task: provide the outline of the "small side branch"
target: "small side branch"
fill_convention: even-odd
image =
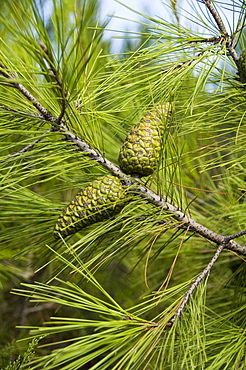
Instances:
[[[211,260],[204,270],[202,272],[192,283],[189,290],[186,292],[184,296],[181,304],[175,314],[169,322],[172,326],[176,320],[181,316],[184,309],[187,304],[188,303],[191,296],[194,291],[200,284],[204,279],[210,273],[211,269],[221,253],[225,246],[224,242],[223,244],[222,244],[218,247],[216,252]]]
[[[231,35],[229,35],[223,22],[221,18],[213,5],[212,1],[210,0],[202,0],[202,1],[205,5],[215,21],[222,36],[226,42],[226,47],[229,53],[233,59],[240,73],[239,58],[239,57],[235,49],[233,44],[233,40]]]
[[[246,28],[246,23],[245,23],[235,31],[233,35],[234,35],[242,31],[245,26]]]
[[[170,67],[160,69],[164,72],[166,72],[172,69],[174,70],[179,69],[184,66],[189,66],[196,62],[198,59],[199,58],[206,53],[206,50],[200,52],[193,58],[180,63],[173,68],[174,67],[170,68]],[[203,39],[199,39],[191,41],[190,41],[186,44],[190,44],[205,43],[211,43],[215,45],[220,43],[223,42],[224,38],[225,37],[220,36],[221,37],[214,37]]]
[[[19,151],[13,153],[6,158],[11,158],[17,156],[21,154],[29,151],[33,148],[35,144],[39,143],[48,133],[52,132],[52,129],[51,129],[47,130],[47,131],[43,133],[41,137],[36,139],[31,143],[28,145],[24,147]]]
[[[52,55],[48,50],[44,43],[41,41],[37,42],[44,53],[43,55],[45,59],[49,66],[53,76],[57,84],[60,89],[61,91],[62,89],[62,81],[59,76],[57,69],[55,67],[54,59]]]
[[[53,116],[51,112],[42,105],[22,84],[12,82],[11,85],[22,93],[27,99],[33,103],[33,104],[46,120],[52,123],[58,123],[58,122],[57,118]]]
[[[29,101],[31,101],[36,108],[42,115],[46,120],[52,123],[58,123],[58,119],[52,115],[52,113],[43,106],[23,85],[17,82],[14,82],[13,79],[17,77],[13,74],[14,73],[9,72],[7,68],[0,61],[0,75],[1,75],[6,78],[7,82],[8,85],[19,90],[22,95],[26,97]]]
[[[229,241],[242,236],[246,234],[246,230],[243,230],[243,231],[233,234],[229,236],[226,236],[225,238],[226,242],[230,242]]]
[[[34,146],[36,144],[42,140],[47,134],[54,131],[53,128],[50,128],[50,129],[43,133],[42,133],[41,137],[34,140],[31,143],[24,147],[20,150],[11,154],[6,158],[9,159],[13,157],[21,155],[23,153],[30,151]],[[21,116],[29,117],[40,120],[45,120],[43,116],[41,115],[37,115],[29,113],[23,112],[21,112],[17,110],[9,108],[3,105],[0,105],[0,111],[1,109],[4,111],[10,112],[14,114],[17,114]]]
[[[56,83],[56,89],[57,87],[60,92],[61,98],[61,111],[56,123],[59,124],[61,121],[65,113],[67,105],[66,93],[64,91],[63,84],[61,79],[59,75],[59,72],[55,66],[55,61],[53,56],[51,52],[50,52],[42,41],[39,41],[38,43],[43,52],[43,56],[49,67],[51,72],[52,72],[52,76]]]
[[[222,20],[214,7],[211,1],[212,0],[202,0],[203,2],[206,6],[213,17],[222,35],[226,37],[229,37],[229,34],[228,34],[224,24]]]
[[[4,105],[0,105],[0,110],[1,110],[13,113],[14,114],[21,116],[33,118],[39,120],[45,120],[45,118],[41,115],[34,114],[16,110],[8,107]]]

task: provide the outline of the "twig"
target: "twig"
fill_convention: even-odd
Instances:
[[[242,31],[245,26],[246,28],[246,23],[243,24],[243,25],[236,30],[233,34],[233,36],[237,33]]]
[[[53,131],[52,128],[46,131],[47,132],[42,133],[42,136],[40,138],[36,139],[31,143],[24,147],[19,151],[13,153],[7,157],[8,159],[12,157],[17,156],[25,152],[27,152],[31,150],[35,144],[36,144],[41,141],[44,137],[45,136],[49,133]]]
[[[177,65],[173,68],[174,67],[161,68],[161,71],[166,72],[172,70],[180,69],[182,67],[186,65],[188,66],[195,62],[197,58],[196,56],[195,58],[182,62]]]
[[[220,245],[219,246],[216,252],[213,257],[209,263],[199,276],[195,279],[193,281],[190,287],[190,289],[186,292],[184,296],[181,304],[175,314],[169,322],[172,326],[176,320],[177,319],[181,316],[183,311],[189,300],[194,290],[199,286],[202,281],[210,272],[212,267],[217,260],[220,254],[224,248],[226,244],[224,243]]]
[[[137,194],[148,202],[172,214],[173,218],[184,225],[190,231],[194,232],[219,245],[224,243],[225,237],[224,235],[218,234],[190,218],[181,210],[161,197],[142,183],[141,180],[135,179],[126,175],[120,168],[108,160],[84,141],[71,132],[67,127],[65,121],[58,122],[57,118],[37,101],[25,87],[19,83],[11,82],[10,86],[18,89],[28,100],[32,101],[34,105],[48,122],[49,121],[52,125],[51,131],[59,132],[64,136],[66,141],[71,142],[79,148],[83,152],[116,176],[128,187],[132,190],[134,194]],[[225,248],[241,254],[246,255],[246,246],[241,245],[233,240],[231,240],[226,244]],[[4,71],[4,74],[7,79],[11,79],[11,74]],[[4,67],[0,63],[0,67]],[[0,72],[3,76],[3,71]]]
[[[196,60],[206,52],[206,50],[204,50],[199,53],[193,58],[180,63],[173,68],[173,67],[162,68],[161,70],[165,72],[168,71],[172,68],[174,70],[178,69],[184,66],[185,65],[189,66],[189,65],[193,64]],[[201,42],[212,42],[215,44],[219,43],[220,42],[222,38],[220,37],[212,37],[214,38],[206,39],[196,40],[188,42],[188,44],[191,44]]]
[[[213,37],[204,39],[200,39],[194,40],[187,42],[187,44],[208,43],[212,43],[215,45],[219,43],[223,40],[223,37],[221,36],[219,37]],[[172,69],[174,70],[178,69],[186,65],[188,66],[193,64],[196,60],[206,52],[206,50],[204,50],[200,52],[193,58],[180,63]],[[168,67],[166,68],[162,68],[161,70],[165,72],[169,71],[172,68]]]
[[[220,43],[223,39],[223,37],[219,36],[220,37],[215,36],[214,37],[208,38],[197,39],[197,40],[187,42],[190,44],[191,43],[212,43],[216,45],[216,44]]]
[[[10,72],[9,73],[7,69],[1,62],[0,64],[0,74],[8,80],[8,84],[12,87],[15,88],[20,91],[21,94],[25,96],[28,100],[32,102],[33,104],[38,110],[46,120],[52,123],[59,123],[57,118],[53,116],[51,112],[44,107],[22,84],[15,82],[14,82],[10,80],[17,77]]]
[[[44,43],[42,41],[38,41],[38,43],[40,47],[44,53],[44,57],[48,64],[53,74],[53,76],[57,83],[60,90],[62,91],[62,81],[59,76],[58,73],[57,69],[55,67],[54,63],[54,59],[52,55],[48,50]]]
[[[40,120],[45,120],[45,118],[41,115],[33,114],[20,111],[13,109],[3,105],[0,105],[0,109],[3,109],[5,111],[11,112],[19,115],[22,116],[33,118]]]
[[[25,152],[27,152],[31,150],[35,144],[36,144],[42,140],[44,136],[46,136],[48,133],[53,131],[53,129],[52,128],[44,132],[40,138],[36,139],[31,143],[24,147],[20,150],[16,152],[10,154],[7,158],[8,159],[19,155]],[[0,109],[2,109],[5,111],[11,112],[19,115],[33,118],[41,120],[44,120],[44,117],[41,115],[37,115],[24,112],[21,112],[7,107],[3,105],[0,105]]]
[[[52,75],[55,80],[57,84],[57,86],[61,93],[61,99],[62,97],[61,104],[61,111],[56,123],[59,124],[61,121],[65,113],[67,104],[66,94],[64,93],[63,84],[58,72],[59,71],[55,68],[55,64],[53,56],[49,51],[45,45],[42,41],[37,42],[44,53],[44,57],[49,66],[52,73]]]
[[[237,238],[246,234],[246,230],[244,230],[235,234],[229,235],[231,236],[226,236],[225,238],[226,242],[227,242],[233,239]]]
[[[212,0],[202,0],[203,2],[206,6],[210,12],[214,19],[218,27],[221,32],[221,33],[224,37],[229,38],[229,34],[228,34],[223,22],[213,5],[211,1]]]
[[[233,42],[232,36],[229,35],[223,22],[221,18],[214,7],[211,1],[212,0],[202,0],[202,1],[205,5],[211,14],[215,21],[226,43],[226,47],[229,53],[233,59],[238,69],[241,82],[244,83],[246,82],[241,71],[239,60],[239,57],[234,47]]]

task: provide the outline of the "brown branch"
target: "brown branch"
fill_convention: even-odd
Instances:
[[[216,44],[220,43],[223,39],[223,37],[219,36],[220,37],[215,36],[210,38],[205,38],[199,39],[192,41],[187,42],[190,43],[211,43]]]
[[[243,24],[243,25],[236,30],[233,34],[233,36],[239,32],[241,32],[242,31],[245,26],[246,28],[246,23]]]
[[[223,37],[226,44],[226,48],[228,52],[234,61],[236,65],[238,71],[239,79],[243,85],[242,87],[246,90],[246,77],[241,65],[240,60],[240,58],[237,53],[235,49],[235,47],[233,39],[234,35],[242,29],[245,25],[245,24],[240,28],[233,34],[229,35],[223,22],[221,18],[213,5],[212,1],[210,0],[202,0],[202,1],[212,16],[218,27],[222,36]]]
[[[175,70],[180,68],[186,65],[188,66],[192,64],[201,56],[206,52],[206,50],[202,50],[204,51],[199,52],[195,57],[186,61],[180,63],[176,66],[173,68],[174,67],[170,67],[160,69],[165,72],[169,71],[171,69]],[[219,37],[214,37],[203,39],[201,39],[190,41],[186,44],[208,43],[213,43],[214,45],[220,43],[223,39],[221,36]]]
[[[45,136],[49,133],[53,131],[52,128],[46,131],[47,132],[42,133],[42,136],[40,138],[36,139],[31,143],[24,147],[19,151],[13,153],[6,158],[8,159],[12,157],[17,156],[21,154],[29,151],[33,148],[35,144],[39,143],[44,137]]]
[[[174,67],[172,67],[162,68],[161,71],[166,72],[172,70],[180,69],[181,68],[186,65],[188,66],[194,63],[200,55],[202,53],[198,53],[200,54],[195,57],[186,61],[180,63]]]
[[[61,93],[61,112],[58,118],[57,119],[57,124],[59,124],[64,116],[67,104],[66,93],[64,93],[63,84],[58,72],[59,71],[55,68],[55,64],[53,56],[49,51],[45,45],[42,41],[39,41],[38,43],[44,54],[44,58],[48,64],[52,73],[52,75],[57,84],[57,86]]]
[[[211,14],[215,21],[220,31],[220,32],[224,39],[226,43],[226,47],[229,53],[233,59],[236,65],[239,72],[241,81],[244,83],[244,82],[241,75],[239,61],[239,57],[234,47],[233,42],[232,36],[229,35],[223,22],[221,18],[218,13],[214,7],[212,2],[210,1],[212,0],[202,0],[202,1],[205,5]]]
[[[4,105],[0,105],[0,110],[2,109],[4,111],[13,112],[11,113],[18,114],[20,116],[28,117],[40,120],[45,120],[45,118],[41,115],[34,114],[21,111],[16,110],[8,107]]]
[[[51,72],[52,70],[53,76],[54,78],[57,83],[57,84],[61,91],[62,91],[62,81],[59,76],[57,69],[55,67],[54,59],[52,55],[48,50],[44,43],[42,41],[38,41],[38,43],[40,47],[44,53],[44,55],[43,55],[50,68]]]
[[[211,269],[221,253],[225,246],[224,242],[223,244],[219,245],[216,252],[213,257],[209,263],[199,276],[195,279],[193,281],[191,285],[189,290],[186,292],[178,309],[175,314],[169,322],[172,326],[176,320],[181,316],[183,311],[189,300],[194,290],[199,286],[206,276],[210,274]]]
[[[229,34],[228,34],[224,24],[222,20],[214,7],[211,1],[212,0],[202,0],[203,2],[206,6],[213,17],[218,27],[221,32],[221,33],[224,37],[229,38]]]
[[[8,71],[8,69],[5,65],[1,63],[1,60],[0,63],[0,75],[1,75],[7,79],[16,79],[17,77],[17,75],[12,72]]]
[[[41,137],[32,141],[33,142],[24,147],[20,150],[16,152],[10,154],[7,158],[7,160],[11,158],[19,155],[25,152],[27,152],[31,150],[34,146],[36,144],[42,140],[48,133],[53,131],[53,130],[51,127],[50,129],[43,133]],[[41,120],[44,120],[44,117],[41,115],[35,115],[30,113],[22,112],[16,110],[5,106],[4,105],[0,105],[0,109],[2,109],[9,112],[20,115],[21,116],[29,117]]]
[[[1,75],[7,79],[8,83],[8,85],[16,89],[30,101],[31,101],[36,108],[42,115],[46,120],[52,123],[59,123],[57,118],[53,116],[51,112],[44,107],[23,85],[17,82],[12,81],[13,78],[16,79],[16,76],[11,72],[9,72],[7,68],[1,62],[0,64],[0,75]]]
[[[235,234],[229,235],[231,236],[226,236],[225,239],[226,243],[227,242],[234,239],[242,236],[246,234],[246,230],[244,230]]]

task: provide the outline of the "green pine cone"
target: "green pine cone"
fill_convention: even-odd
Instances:
[[[246,50],[244,50],[241,54],[239,58],[240,73],[245,83],[246,81]]]
[[[108,218],[117,213],[124,207],[125,203],[124,199],[125,197],[125,191],[120,180],[118,178],[111,175],[106,175],[94,181],[77,194],[76,198],[67,206],[59,217],[54,229],[54,233],[55,237],[59,237],[59,233],[64,236],[68,236],[85,227]]]
[[[143,176],[151,175],[157,167],[161,148],[161,138],[168,113],[171,111],[171,106],[170,102],[165,104],[161,104],[156,107],[150,112],[145,115],[135,126],[127,136],[120,152],[118,160],[121,168],[125,173]]]

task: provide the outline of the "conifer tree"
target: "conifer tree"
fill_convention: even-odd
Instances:
[[[246,369],[246,337],[245,262],[246,250],[245,209],[245,118],[245,3],[241,1],[220,2],[207,0],[179,3],[171,1],[156,18],[144,14],[139,33],[140,43],[127,42],[127,51],[118,56],[109,54],[110,43],[103,40],[103,33],[108,23],[100,21],[100,6],[96,0],[53,0],[49,15],[45,10],[45,2],[4,0],[1,4],[0,96],[1,186],[1,294],[0,298],[2,326],[2,368],[41,369],[113,369],[150,370],[204,369],[209,370]],[[15,353],[29,353],[15,362]]]

